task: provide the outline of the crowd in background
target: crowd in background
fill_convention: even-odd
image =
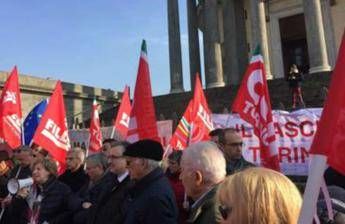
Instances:
[[[187,223],[202,224],[222,223],[293,224],[297,222],[302,203],[301,192],[289,178],[278,172],[268,169],[259,167],[243,158],[242,151],[244,144],[242,138],[233,128],[215,130],[210,133],[211,141],[192,144],[183,151],[173,150],[166,155],[160,143],[152,140],[141,140],[131,144],[127,142],[106,139],[100,152],[86,156],[82,148],[74,148],[67,153],[65,172],[58,176],[57,164],[44,149],[23,146],[13,151],[12,159],[8,154],[1,152],[0,175],[1,219],[0,223],[13,224],[29,223],[46,224],[64,223],[79,224],[98,224],[117,223],[134,224],[138,223],[153,224]],[[345,200],[344,177],[329,169],[326,173],[328,183],[334,185],[329,187],[335,214],[335,221],[328,220],[324,200],[321,196],[318,205],[318,214],[322,223],[345,223]],[[9,194],[7,184],[11,178],[24,179],[30,177],[34,180],[32,186],[20,188],[14,195]]]

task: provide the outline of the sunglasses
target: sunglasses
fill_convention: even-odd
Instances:
[[[230,207],[228,207],[224,205],[219,205],[218,208],[218,210],[224,220],[226,220],[231,212],[232,210],[232,208]]]

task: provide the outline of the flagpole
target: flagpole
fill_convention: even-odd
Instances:
[[[316,214],[316,203],[318,198],[321,185],[322,184],[323,176],[326,166],[327,159],[324,155],[312,155],[309,170],[308,178],[305,190],[303,197],[303,202],[300,214],[298,221],[298,224],[307,224],[312,223],[314,215]]]
[[[113,139],[115,134],[115,126],[112,127],[112,131],[110,137],[112,139]]]

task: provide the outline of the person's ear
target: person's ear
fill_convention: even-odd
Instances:
[[[201,186],[203,183],[203,178],[204,180],[202,173],[199,171],[195,171],[195,182],[197,186]]]

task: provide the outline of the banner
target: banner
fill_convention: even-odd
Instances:
[[[313,108],[311,109],[304,109],[292,112],[273,110],[273,118],[278,148],[278,158],[280,163],[281,171],[287,175],[299,175],[303,176],[308,174],[309,151],[313,138],[317,129],[317,126],[322,110],[321,108]],[[232,127],[238,129],[243,138],[244,146],[243,155],[247,160],[259,165],[260,163],[260,152],[259,147],[260,143],[258,137],[254,135],[253,129],[251,125],[240,118],[238,114],[213,114],[213,120],[215,128],[223,128]]]
[[[88,148],[89,146],[89,133],[88,129],[79,129],[77,130],[69,130],[69,134],[70,140],[72,147],[80,147],[84,149]],[[171,138],[172,134],[172,120],[165,120],[163,121],[158,121],[157,123],[158,135],[160,138],[160,140],[165,148],[168,144]],[[113,126],[108,126],[110,127],[101,127],[102,137],[103,135],[103,140],[111,137],[112,132],[113,130]],[[122,140],[121,134],[118,132],[116,130],[113,138],[118,140]]]
[[[291,175],[306,176],[308,171],[309,151],[313,138],[315,134],[320,116],[322,112],[322,108],[312,108],[308,109],[302,109],[290,113],[286,111],[272,110],[273,118],[278,147],[278,156],[280,163],[281,171],[287,175]],[[233,127],[239,130],[244,140],[244,146],[243,155],[247,160],[260,165],[259,139],[254,134],[252,126],[240,118],[238,114],[213,114],[212,117],[214,125],[214,128],[222,128]],[[89,134],[87,129],[82,129],[78,130],[69,130],[71,145],[74,146],[78,146],[84,148],[88,148],[88,142]],[[158,133],[165,147],[170,140],[172,133],[172,120],[157,121]],[[110,137],[112,131],[112,127],[102,127],[102,134],[105,139]],[[115,139],[121,139],[119,134],[115,132]]]

